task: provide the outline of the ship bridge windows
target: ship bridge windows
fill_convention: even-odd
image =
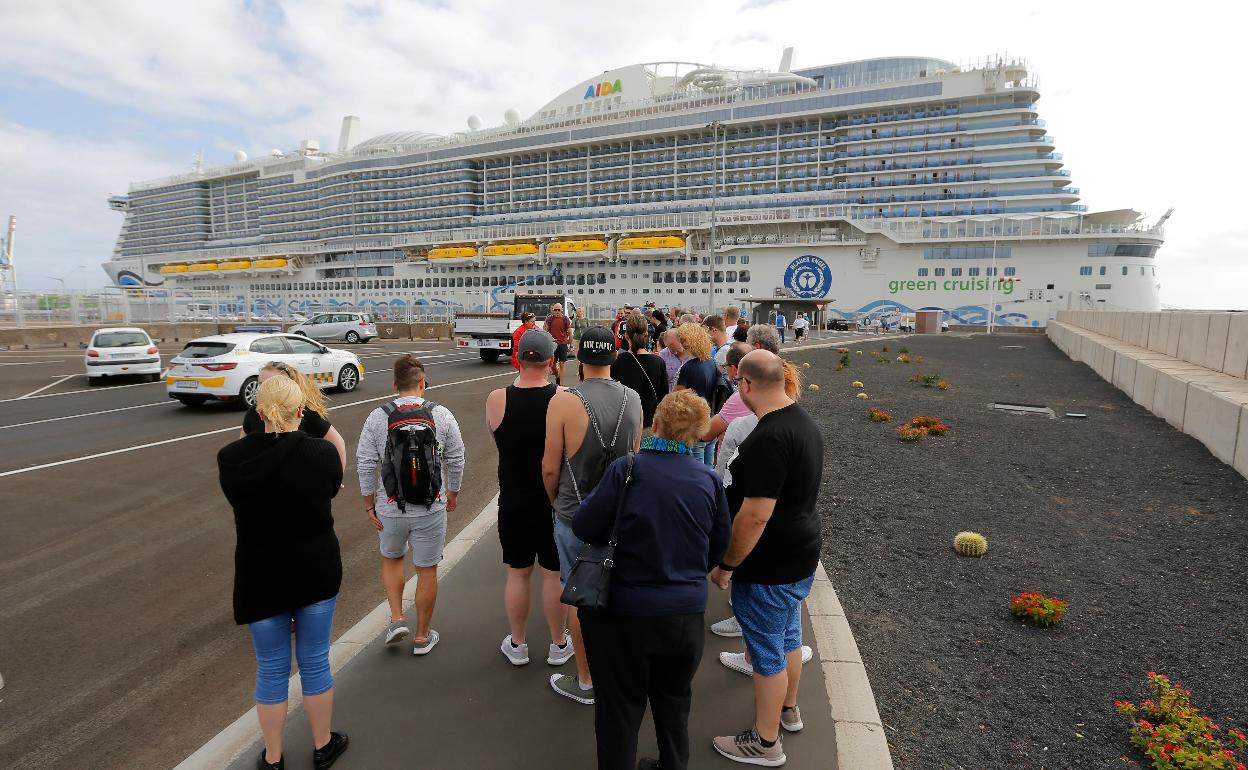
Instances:
[[[938,267],[934,269],[933,274],[938,277],[943,277],[945,274],[945,268]]]
[[[918,268],[917,273],[918,277],[924,277],[928,276],[929,272],[929,268]]]
[[[1105,276],[1107,272],[1107,270],[1106,266],[1102,265],[1099,268],[1099,275],[1101,276]]]
[[[954,267],[950,269],[950,277],[960,277],[962,274],[962,268],[958,267]]]
[[[1093,274],[1091,266],[1081,266],[1079,269],[1079,275],[1084,276],[1090,276]]]

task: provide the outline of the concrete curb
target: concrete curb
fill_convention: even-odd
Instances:
[[[892,770],[893,765],[884,730],[868,678],[850,627],[831,581],[821,563],[816,570],[814,582],[806,603],[814,633],[834,724],[837,749],[836,766],[842,770]]]
[[[176,766],[174,770],[218,770],[231,764],[249,747],[262,738],[254,706]],[[390,618],[388,604],[384,601],[339,637],[330,647],[330,664],[332,673],[336,673],[361,652],[386,626]],[[474,546],[497,523],[497,494],[473,520],[445,546],[439,570],[439,580],[444,579]],[[301,683],[297,674],[290,678],[288,707],[292,712],[302,701]],[[416,579],[414,575],[405,585],[403,596],[405,609],[409,609],[414,601]]]

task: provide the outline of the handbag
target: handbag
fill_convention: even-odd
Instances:
[[[630,453],[628,457],[624,489],[620,492],[608,542],[604,545],[584,544],[570,570],[561,598],[562,603],[582,609],[601,611],[608,609],[611,572],[614,565],[614,555],[618,539],[619,522],[623,512],[628,486],[631,481],[634,461],[634,456]]]

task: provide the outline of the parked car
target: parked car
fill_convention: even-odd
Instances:
[[[200,406],[212,399],[236,402],[242,409],[254,405],[260,369],[269,361],[279,361],[292,365],[323,388],[335,388],[342,392],[353,392],[363,379],[364,369],[357,357],[349,351],[328,348],[303,336],[288,334],[233,333],[205,337],[190,342],[172,359],[165,379],[168,396],[188,406]]]
[[[87,344],[84,357],[86,374],[89,385],[97,385],[111,377],[138,376],[153,382],[159,379],[162,370],[159,349],[143,329],[135,327],[100,328],[93,333],[91,341]]]
[[[292,333],[302,335],[315,340],[340,340],[350,343],[366,342],[379,335],[370,315],[356,312],[318,313],[306,321],[291,327],[288,331]]]

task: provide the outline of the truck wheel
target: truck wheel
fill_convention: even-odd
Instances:
[[[481,359],[487,363],[494,363],[498,361],[502,354],[502,352],[498,350],[494,350],[482,349],[480,352]]]

